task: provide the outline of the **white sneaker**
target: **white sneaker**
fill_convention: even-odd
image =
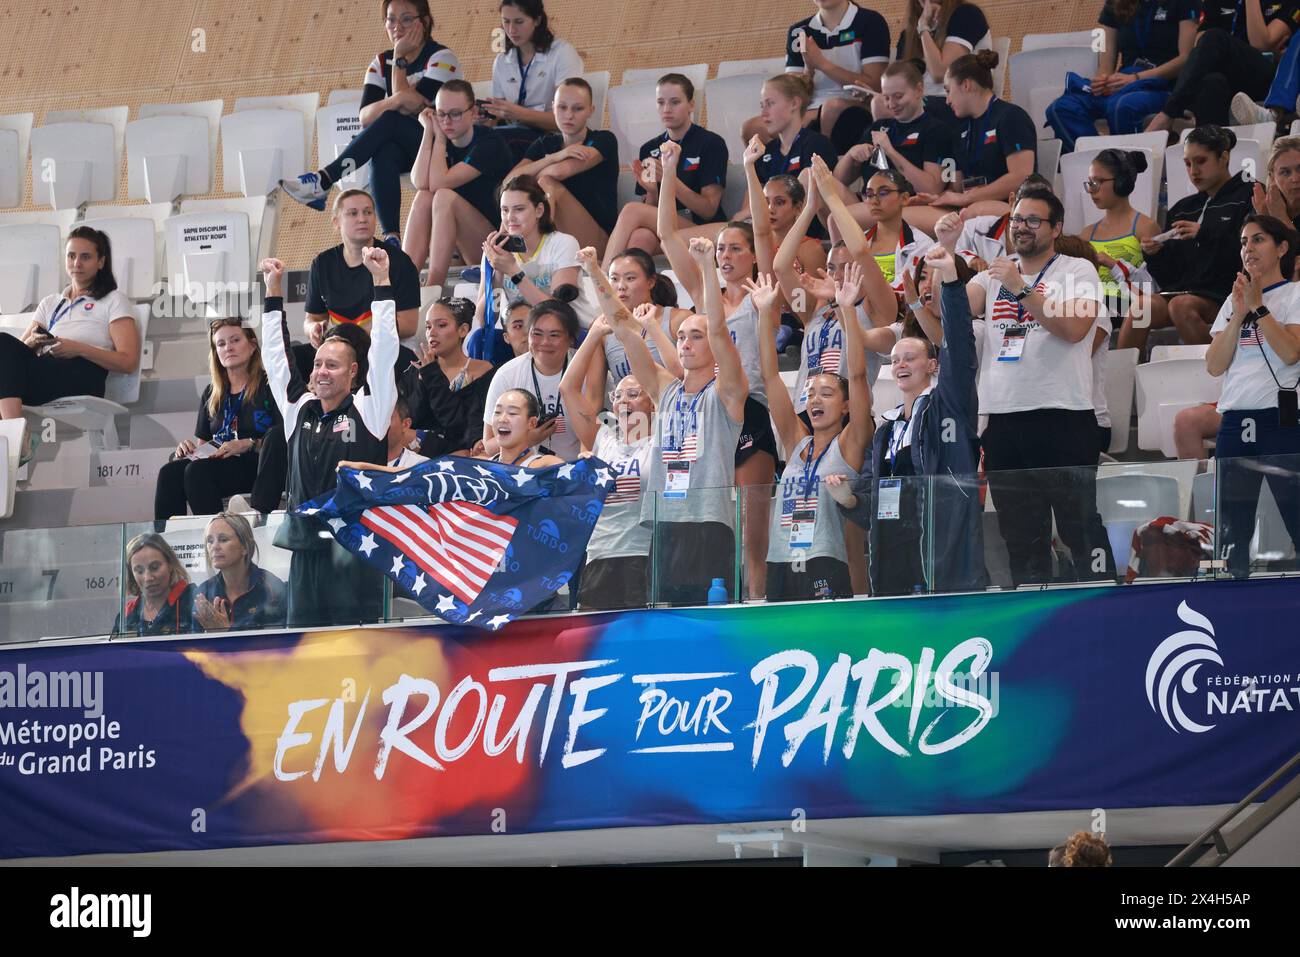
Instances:
[[[301,175],[295,179],[282,179],[278,185],[292,198],[298,202],[323,212],[328,191],[321,187],[318,175],[312,171]]]
[[[1271,110],[1255,102],[1244,92],[1238,92],[1232,98],[1230,112],[1234,125],[1247,125],[1277,122]]]

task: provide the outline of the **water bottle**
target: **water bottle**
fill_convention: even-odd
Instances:
[[[713,578],[711,586],[708,591],[708,604],[713,605],[726,604],[728,601],[728,595],[723,578]]]

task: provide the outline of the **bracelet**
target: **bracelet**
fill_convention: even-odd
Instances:
[[[924,308],[924,302],[920,297],[918,299],[907,304],[909,309],[914,312],[921,312]]]

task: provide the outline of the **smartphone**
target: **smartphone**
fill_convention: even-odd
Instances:
[[[481,99],[476,99],[475,104],[483,115],[488,116],[494,116],[490,111],[491,105],[490,101]]]
[[[497,243],[503,251],[517,253],[522,253],[526,252],[526,244],[523,237],[515,235],[507,235]]]
[[[1280,389],[1278,394],[1279,426],[1283,428],[1295,428],[1300,427],[1300,396],[1294,389]]]

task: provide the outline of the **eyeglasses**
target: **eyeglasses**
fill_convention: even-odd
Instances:
[[[1114,178],[1110,178],[1098,179],[1090,178],[1084,181],[1083,186],[1087,192],[1092,193],[1098,191],[1101,185],[1108,182],[1115,182]]]
[[[1014,227],[1027,226],[1032,230],[1036,230],[1044,223],[1049,221],[1036,215],[1025,216],[1012,215],[1009,220],[1010,224]]]
[[[644,390],[637,388],[631,388],[624,390],[615,390],[608,394],[611,402],[617,402],[625,398],[629,401],[635,401],[639,399],[644,395]]]
[[[404,27],[409,27],[420,18],[416,16],[407,14],[400,17],[387,16],[384,21],[386,26],[391,28],[399,24]]]
[[[879,198],[883,200],[896,193],[901,193],[902,190],[894,188],[883,187],[875,190],[871,189],[864,190],[861,195],[864,199],[869,200]]]
[[[462,116],[472,111],[471,110],[459,110],[441,111],[435,110],[435,117],[440,120],[450,120],[454,122],[460,120]]]

